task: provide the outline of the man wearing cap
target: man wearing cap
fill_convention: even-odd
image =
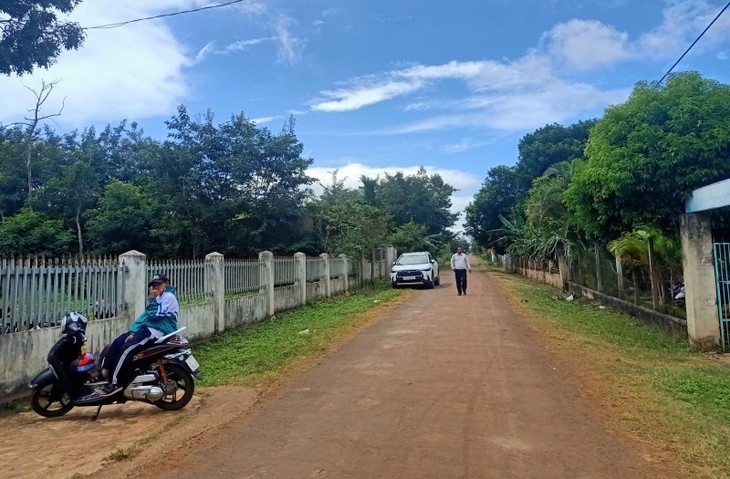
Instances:
[[[171,286],[169,278],[163,274],[156,274],[148,285],[149,290],[146,309],[135,321],[127,332],[117,337],[111,344],[102,362],[102,376],[110,381],[107,385],[98,390],[97,394],[104,396],[115,394],[122,389],[118,385],[118,378],[130,353],[140,346],[177,330],[177,319],[179,311],[179,305],[175,294],[175,288]]]

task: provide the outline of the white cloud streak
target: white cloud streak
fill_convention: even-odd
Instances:
[[[318,112],[348,112],[421,92],[436,90],[433,86],[447,80],[463,81],[471,92],[459,99],[436,99],[422,98],[402,108],[407,113],[446,110],[431,117],[410,122],[378,133],[398,134],[440,129],[467,127],[513,130],[526,129],[569,118],[601,107],[626,101],[632,85],[609,91],[570,79],[577,73],[615,65],[621,62],[648,59],[661,59],[677,55],[688,43],[718,12],[704,0],[672,0],[667,3],[660,26],[632,41],[628,34],[598,21],[574,19],[556,25],[542,36],[539,47],[512,61],[453,61],[439,65],[415,65],[378,75],[370,75],[352,79],[339,89],[322,91],[319,98],[311,101],[311,110]],[[726,38],[730,28],[730,16],[729,19],[715,25],[715,38]]]

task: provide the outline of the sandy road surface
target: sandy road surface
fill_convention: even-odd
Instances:
[[[542,478],[637,478],[668,477],[652,470],[645,447],[609,433],[600,418],[562,363],[546,352],[540,334],[532,332],[500,296],[487,273],[478,271],[469,276],[469,296],[456,296],[451,275],[445,272],[442,287],[421,291],[323,359],[318,365],[295,377],[257,403],[237,402],[231,394],[227,405],[215,405],[231,418],[220,427],[210,427],[181,441],[179,436],[173,451],[163,453],[157,443],[154,454],[145,454],[125,464],[108,466],[94,477],[175,478]],[[167,434],[164,441],[174,444]]]

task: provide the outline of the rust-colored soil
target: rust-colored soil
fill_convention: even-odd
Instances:
[[[1,417],[0,458],[3,464],[2,478],[204,478],[208,477],[263,478],[672,478],[672,465],[651,460],[657,454],[652,445],[621,436],[611,428],[599,404],[584,389],[587,379],[549,349],[542,333],[532,330],[513,308],[487,273],[478,270],[469,276],[468,296],[457,296],[452,279],[445,270],[440,288],[418,291],[308,369],[300,372],[268,391],[234,387],[198,389],[194,402],[183,411],[168,414],[146,405],[105,407],[99,420],[91,422],[92,410],[75,409],[62,419],[43,419],[30,412]],[[137,454],[117,462],[106,459],[114,450],[117,456],[153,432],[158,436],[145,444],[136,444]]]

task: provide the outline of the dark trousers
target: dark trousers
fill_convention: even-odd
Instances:
[[[111,344],[102,362],[102,368],[110,370],[110,382],[116,385],[125,380],[128,373],[127,368],[129,361],[133,355],[132,352],[149,342],[155,340],[150,330],[145,326],[130,339],[127,342],[127,337],[131,334],[128,332],[124,333],[117,337]]]
[[[467,269],[454,269],[456,284],[457,291],[459,294],[466,293],[467,289]]]

